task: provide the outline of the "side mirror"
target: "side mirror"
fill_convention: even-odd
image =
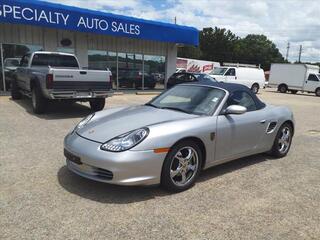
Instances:
[[[243,114],[247,112],[247,108],[243,106],[237,105],[231,105],[225,109],[224,114]]]

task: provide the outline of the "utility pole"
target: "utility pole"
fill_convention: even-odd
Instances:
[[[286,59],[288,61],[289,52],[290,46],[290,42],[288,42],[287,46]]]
[[[299,50],[299,54],[298,61],[300,64],[301,60],[302,48],[302,45],[300,45]]]
[[[177,24],[177,17],[175,15],[174,19],[174,23]]]

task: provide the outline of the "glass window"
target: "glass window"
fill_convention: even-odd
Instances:
[[[247,111],[253,111],[257,110],[257,108],[255,102],[251,96],[247,93],[243,91],[236,91],[230,96],[227,102],[227,104],[228,106],[233,105],[239,105],[243,106],[247,108]]]
[[[227,68],[223,68],[217,67],[218,68],[214,68],[214,70],[209,74],[212,75],[224,75],[224,74],[227,70]]]
[[[23,56],[42,49],[42,46],[36,45],[28,45],[8,44],[3,44],[3,53],[4,71],[6,87],[7,91],[8,89],[9,91],[14,74],[14,73],[19,64],[18,64]]]
[[[309,74],[308,79],[308,81],[319,81],[319,80],[315,74]]]
[[[165,62],[166,60],[164,56],[144,55],[144,69],[146,76],[147,74],[147,79],[145,76],[145,83],[146,87],[160,89],[164,89],[165,79]]]
[[[235,76],[235,69],[234,68],[230,68],[225,74],[225,76]]]
[[[4,85],[3,76],[4,72],[3,74],[2,59],[2,51],[1,53],[2,48],[0,48],[0,91],[3,91],[4,89]]]
[[[118,53],[118,80],[119,88],[128,88],[141,89],[143,85],[142,81],[144,77],[145,82],[144,83],[144,88],[148,87],[149,88],[155,88],[149,80],[149,76],[146,74],[143,75],[142,54],[122,53]]]
[[[208,115],[213,113],[220,103],[226,93],[223,90],[215,88],[202,86],[194,86],[178,85],[165,92],[147,104],[147,105],[163,109],[168,109],[199,115]]]
[[[60,52],[74,54],[75,52],[75,50],[73,48],[59,47],[57,48],[57,52]]]
[[[74,56],[65,55],[55,54],[35,54],[33,57],[32,62],[32,66],[50,66],[54,67],[73,68],[79,68],[78,62]]]
[[[26,54],[28,55],[23,56],[20,62],[21,66],[23,67],[27,67],[29,62],[30,56],[30,54]]]

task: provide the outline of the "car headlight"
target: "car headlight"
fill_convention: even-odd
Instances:
[[[112,139],[105,143],[100,146],[101,150],[115,152],[119,152],[127,150],[134,147],[135,146],[141,142],[147,137],[149,133],[149,129],[147,128],[141,128],[121,135],[117,137]]]
[[[94,117],[94,113],[92,114],[91,114],[85,118],[83,119],[76,125],[75,130],[80,129],[83,127]]]

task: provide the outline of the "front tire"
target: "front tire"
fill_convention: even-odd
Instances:
[[[281,158],[287,155],[288,151],[290,150],[292,139],[293,133],[293,129],[290,123],[284,123],[279,129],[274,141],[271,151],[271,155],[277,158]]]
[[[43,96],[40,88],[36,86],[32,88],[32,94],[31,99],[32,97],[32,102],[33,112],[37,114],[41,114],[45,112],[45,109],[47,105],[47,101]]]
[[[315,95],[319,97],[320,97],[320,88],[317,88],[315,92]]]
[[[256,94],[259,92],[259,85],[256,83],[254,83],[251,88],[252,92]]]
[[[278,91],[280,91],[282,93],[286,93],[288,89],[286,85],[284,84],[283,84],[278,87]]]
[[[90,103],[89,101],[91,109],[96,112],[96,111],[100,111],[100,110],[104,109],[105,105],[105,98],[98,98],[90,100]]]
[[[174,192],[179,192],[184,191],[188,189],[193,186],[200,172],[202,164],[203,158],[202,152],[199,147],[195,142],[188,140],[179,143],[172,147],[172,148],[166,157],[162,170],[161,177],[161,186],[167,190]]]

